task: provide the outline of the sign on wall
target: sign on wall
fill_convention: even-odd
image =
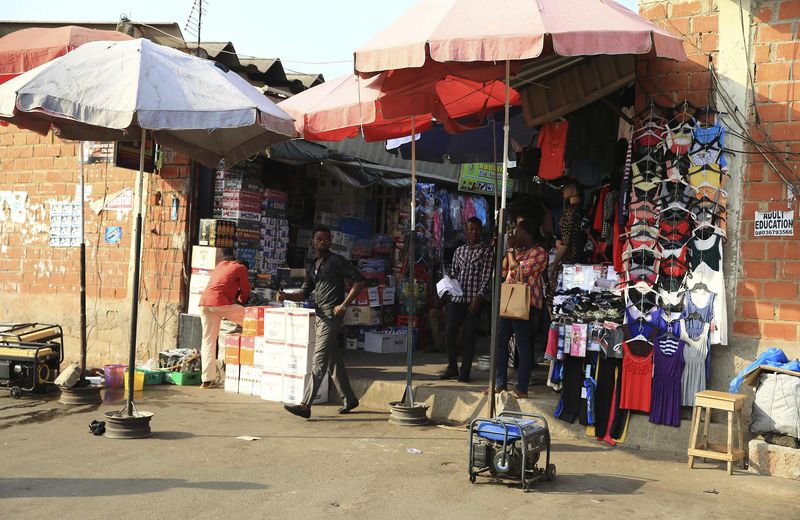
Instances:
[[[28,193],[24,191],[0,191],[0,222],[7,220],[16,223],[24,223],[26,219],[26,206]]]
[[[502,177],[502,165],[496,165],[492,163],[474,163],[472,164],[463,164],[461,168],[459,179],[459,191],[491,195],[497,191],[498,195],[501,189]],[[506,195],[510,197],[514,189],[514,179],[508,179],[508,183]]]
[[[794,236],[794,210],[787,211],[775,210],[776,211],[763,212],[755,211],[755,227],[754,234],[756,237],[765,236]]]
[[[122,226],[106,226],[104,234],[104,242],[111,244],[116,244],[120,242],[122,235]]]

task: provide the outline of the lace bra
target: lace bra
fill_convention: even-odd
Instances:
[[[695,121],[693,119],[683,122],[679,122],[674,127],[667,125],[666,131],[665,144],[669,151],[677,155],[684,155],[688,152],[693,140],[693,136],[695,128]]]

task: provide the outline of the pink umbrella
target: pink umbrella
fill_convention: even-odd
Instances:
[[[133,38],[126,34],[116,31],[97,30],[78,26],[64,26],[55,28],[31,28],[19,30],[0,38],[0,84],[20,74],[61,56],[90,41],[114,41],[129,40]]]
[[[659,27],[612,0],[492,0],[425,0],[414,6],[355,52],[355,70],[361,74],[424,66],[428,62],[487,62],[529,60],[551,52],[563,56],[638,54],[654,53],[658,57],[686,60],[682,39]]]
[[[548,55],[577,56],[633,54],[648,54],[682,61],[687,58],[681,39],[658,27],[612,0],[449,0],[424,0],[414,6],[355,52],[355,71],[364,77],[385,71],[425,71],[442,63],[448,64],[454,71],[477,62],[506,62],[505,80],[506,91],[501,202],[498,216],[499,236],[504,233],[508,161],[510,87],[511,65]],[[498,248],[493,305],[490,414],[494,416],[494,366],[500,278],[501,248]]]

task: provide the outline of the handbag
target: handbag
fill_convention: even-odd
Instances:
[[[504,318],[523,320],[528,320],[530,311],[530,288],[527,284],[511,283],[504,282],[501,286],[499,315]]]

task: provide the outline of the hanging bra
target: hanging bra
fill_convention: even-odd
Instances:
[[[659,194],[659,201],[663,204],[669,204],[675,202],[688,206],[695,198],[696,193],[690,185],[680,180],[671,180],[667,179],[662,182],[661,186],[661,190]]]
[[[662,247],[660,250],[662,259],[665,260],[673,258],[677,259],[685,264],[687,262],[688,252],[688,245],[684,245],[676,248],[666,248]]]
[[[691,227],[689,221],[685,220],[673,221],[662,219],[659,223],[659,229],[660,237],[662,237],[669,242],[679,242],[686,238],[687,242],[691,235],[690,229]]]
[[[666,131],[665,128],[667,121],[659,117],[652,118],[645,121],[641,121],[639,125],[633,130],[633,139],[641,146],[651,147],[660,144],[664,139]]]
[[[638,225],[631,228],[625,239],[626,245],[631,249],[637,249],[642,247],[655,248],[658,237],[658,228],[645,225]]]
[[[701,223],[706,222],[717,225],[724,224],[726,219],[726,208],[720,204],[710,199],[703,199],[701,200],[696,200],[694,204],[690,207],[690,210],[694,216],[696,222]]]
[[[631,184],[636,185],[645,182],[661,182],[662,165],[653,161],[648,159],[639,163],[635,163],[631,164],[632,172]]]
[[[668,124],[666,128],[665,144],[669,151],[677,155],[684,155],[688,152],[693,140],[693,136],[696,124],[693,118],[688,121],[679,122],[676,126],[672,127]]]
[[[722,179],[724,174],[719,164],[706,164],[704,165],[699,165],[691,166],[688,171],[687,177],[690,185],[696,188],[707,186],[719,189],[722,188]]]
[[[640,265],[632,266],[624,266],[626,272],[624,282],[627,283],[636,283],[643,282],[650,286],[654,285],[656,283],[658,276],[655,266]]]
[[[642,224],[650,226],[656,226],[658,222],[659,213],[654,203],[644,200],[640,200],[631,204],[629,210],[629,216],[626,227],[632,228]]]
[[[623,259],[638,265],[656,266],[661,257],[660,253],[656,250],[648,247],[633,248],[627,247],[622,253],[622,257]]]
[[[689,266],[685,259],[681,259],[676,257],[672,257],[661,261],[659,273],[672,277],[683,277],[686,273],[689,267]]]
[[[677,293],[677,291],[673,291],[660,287],[658,291],[662,309],[670,313],[681,312],[684,308],[683,295]]]
[[[639,312],[646,317],[652,313],[656,315],[651,319],[657,320],[659,316],[658,313],[659,309],[658,294],[652,290],[646,291],[642,291],[635,287],[630,287],[625,289],[625,296],[628,307],[633,307]],[[626,309],[626,313],[627,321],[633,321],[637,318],[632,317],[630,313],[630,309]],[[644,311],[645,307],[649,310]]]
[[[701,145],[702,149],[706,151],[707,159],[715,155],[715,159],[710,162],[716,162],[726,167],[726,162],[723,153],[724,145],[725,129],[718,121],[714,124],[708,126],[696,125],[694,131],[694,140],[695,142],[689,152],[690,159],[693,153],[692,149],[699,148],[695,145]],[[697,157],[698,161],[706,159],[701,157]]]
[[[728,194],[725,190],[717,189],[717,188],[705,185],[702,185],[698,187],[692,187],[694,194],[694,198],[699,199],[708,199],[718,203],[723,206],[727,206],[727,200]]]
[[[722,254],[721,253],[721,243],[722,237],[716,234],[713,238],[705,239],[701,239],[695,238],[689,242],[690,254],[690,264],[693,272],[704,262],[713,271],[720,271]]]
[[[681,274],[683,275],[671,276],[661,273],[660,272],[657,282],[655,286],[661,291],[669,293],[675,293],[680,291],[684,286],[686,277],[686,273]],[[675,310],[673,305],[673,309],[669,309],[671,312]]]

